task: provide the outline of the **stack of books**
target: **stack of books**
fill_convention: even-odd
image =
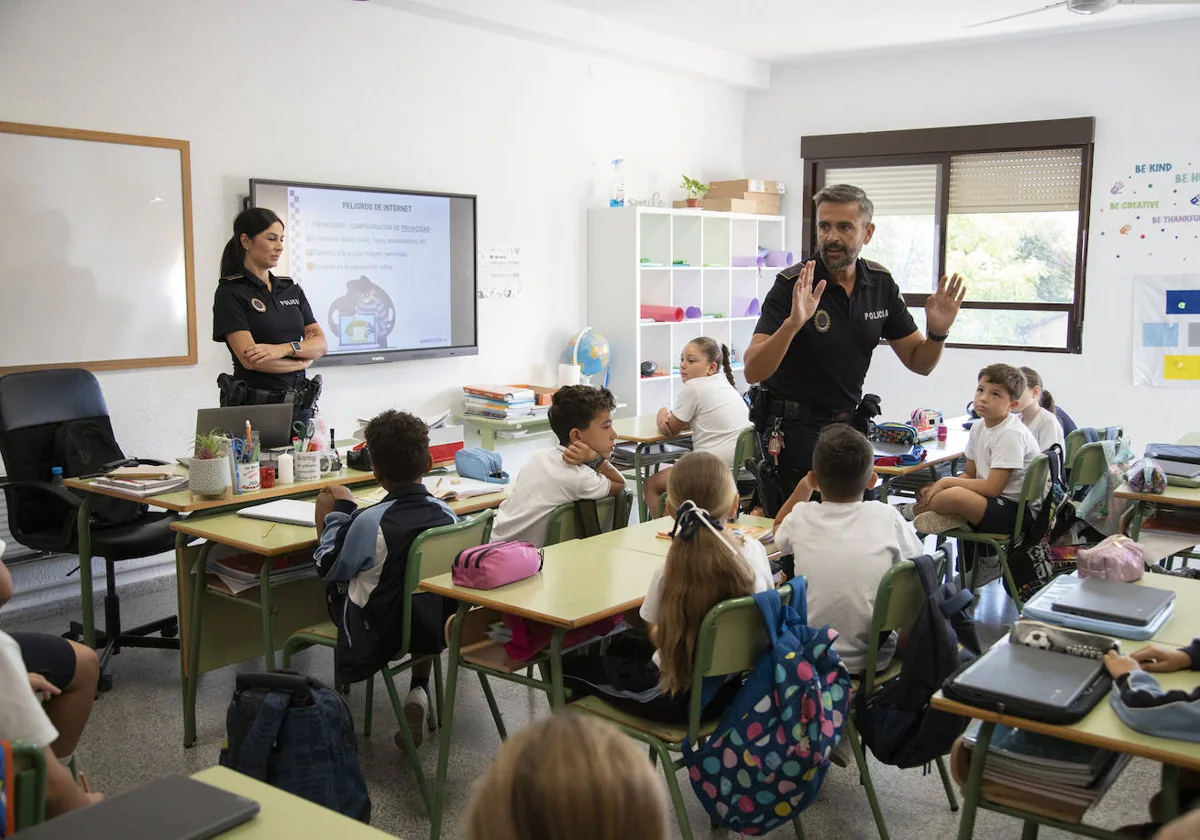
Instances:
[[[469,416],[475,416],[496,419],[518,419],[545,416],[550,407],[536,405],[535,393],[532,389],[520,386],[500,385],[472,385],[464,387],[464,413]]]
[[[984,768],[984,796],[991,801],[1064,817],[1073,822],[1104,795],[1128,762],[1129,756],[1102,749],[997,724],[989,746],[987,763]],[[981,723],[977,719],[968,727],[961,740],[967,751],[974,749]]]
[[[249,554],[217,558],[210,557],[207,562],[207,572],[214,577],[209,579],[209,586],[226,594],[236,595],[260,585],[260,570],[264,562],[272,564],[269,581],[272,587],[279,584],[316,576],[317,570],[310,554],[302,554],[270,558]]]
[[[183,488],[187,483],[187,477],[176,473],[173,464],[163,466],[144,466],[122,467],[94,480],[94,486],[112,488],[137,497],[148,497]]]

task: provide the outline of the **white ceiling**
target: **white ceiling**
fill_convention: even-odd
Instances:
[[[557,4],[758,60],[786,63],[817,55],[1054,32],[1077,31],[1200,16],[1200,5],[1187,5],[1176,0],[1168,5],[1124,5],[1088,17],[1060,8],[983,27],[967,28],[971,24],[1044,7],[1053,0],[848,0],[842,2],[805,0],[552,0]]]

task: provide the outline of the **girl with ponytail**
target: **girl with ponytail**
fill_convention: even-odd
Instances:
[[[693,450],[712,453],[722,460],[731,471],[737,440],[742,430],[750,425],[747,405],[737,390],[730,363],[730,354],[727,346],[709,337],[699,337],[688,343],[680,354],[680,371],[681,387],[676,389],[677,396],[674,409],[660,408],[657,418],[659,431],[665,436],[674,436],[691,429]],[[658,512],[660,495],[667,490],[669,470],[664,468],[651,476],[643,485],[643,494],[648,510]]]

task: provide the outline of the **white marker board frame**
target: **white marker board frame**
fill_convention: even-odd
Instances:
[[[73,277],[85,274],[91,279],[95,298],[113,306],[118,316],[90,313],[87,330],[49,329],[43,335],[34,330],[32,344],[15,351],[12,343],[0,355],[0,375],[18,371],[72,367],[106,370],[189,365],[197,363],[189,141],[5,122],[0,121],[0,147],[10,150],[0,175],[33,194],[73,167],[76,172],[95,167],[100,160],[112,167],[93,183],[84,183],[87,205],[120,208],[129,196],[114,193],[138,181],[137,176],[151,170],[162,188],[151,201],[157,226],[151,231],[135,221],[109,214],[73,212],[72,206],[55,207],[38,218],[36,209],[21,217],[19,207],[8,207],[10,221],[17,219],[38,236],[48,237],[38,226],[48,218],[68,235],[61,245],[64,271]],[[140,319],[157,318],[153,299],[121,303],[104,295],[130,291],[122,286],[126,277],[113,277],[119,267],[129,277],[156,276],[154,265],[114,264],[114,257],[143,254],[155,247],[167,249],[158,259],[172,262],[164,282],[152,290],[171,304],[171,317],[154,321],[155,327],[170,334],[152,333],[128,356],[103,343],[105,337],[119,337]],[[37,291],[19,290],[28,296],[44,295],[47,309],[86,305],[69,290],[48,285]],[[54,359],[50,362],[12,361],[12,352]],[[16,271],[6,282],[38,284],[37,276],[26,278]],[[8,239],[6,225],[0,222],[0,238]],[[107,277],[120,283],[97,283],[96,271],[101,282]],[[12,287],[2,295],[12,304]],[[38,273],[35,253],[30,264]],[[41,276],[53,283],[52,272]]]

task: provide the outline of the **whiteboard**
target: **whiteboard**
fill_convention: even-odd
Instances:
[[[0,123],[0,266],[3,336],[0,340],[0,374],[18,369],[73,366],[101,369],[196,364],[188,143],[183,141]]]

